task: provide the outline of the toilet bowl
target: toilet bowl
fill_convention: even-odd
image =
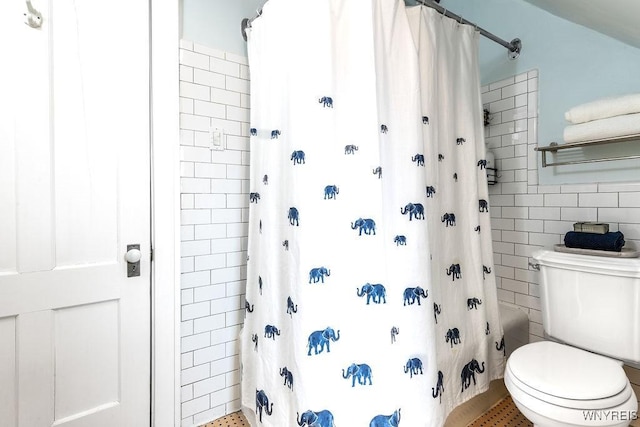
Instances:
[[[569,346],[549,341],[543,341],[524,346],[516,350],[508,360],[505,372],[505,384],[511,395],[514,402],[526,418],[539,427],[568,427],[585,426],[618,427],[628,426],[637,413],[637,399],[620,363],[612,359]]]

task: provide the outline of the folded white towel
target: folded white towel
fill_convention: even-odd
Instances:
[[[576,106],[565,113],[565,119],[571,123],[576,124],[584,123],[590,121],[627,114],[640,113],[640,93],[610,98],[603,99]]]
[[[636,134],[640,134],[640,113],[636,113],[596,120],[585,123],[567,126],[564,131],[564,138],[565,142],[574,142],[598,139],[612,138]]]

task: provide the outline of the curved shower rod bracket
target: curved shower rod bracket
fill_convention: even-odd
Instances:
[[[42,15],[39,11],[34,8],[30,0],[26,0],[26,4],[27,10],[24,14],[24,20],[25,24],[31,27],[36,29],[41,27],[43,19]]]
[[[241,22],[241,30],[242,36],[245,42],[247,41],[247,34],[246,32],[247,28],[250,28],[253,21],[262,15],[262,8],[260,8],[256,10],[256,14],[257,15],[252,18],[244,18]]]

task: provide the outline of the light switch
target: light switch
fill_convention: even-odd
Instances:
[[[210,141],[212,150],[220,150],[220,151],[225,149],[225,135],[223,129],[211,129],[210,134]]]

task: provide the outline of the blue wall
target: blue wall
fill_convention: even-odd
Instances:
[[[518,36],[523,42],[523,54],[515,61],[508,61],[505,48],[482,37],[480,45],[481,77],[483,84],[494,81],[533,69],[539,69],[539,107],[538,144],[543,147],[554,141],[562,143],[562,135],[565,125],[564,112],[574,106],[600,98],[640,92],[640,50],[601,34],[552,15],[521,0],[442,0],[441,5],[508,41]],[[629,160],[540,169],[540,183],[564,183],[622,181],[640,181],[640,161]],[[637,142],[618,144],[589,149],[589,154],[640,154]]]
[[[246,56],[246,44],[242,37],[240,27],[243,18],[253,18],[256,14],[256,10],[262,7],[266,0],[182,0],[182,38],[210,47]]]

